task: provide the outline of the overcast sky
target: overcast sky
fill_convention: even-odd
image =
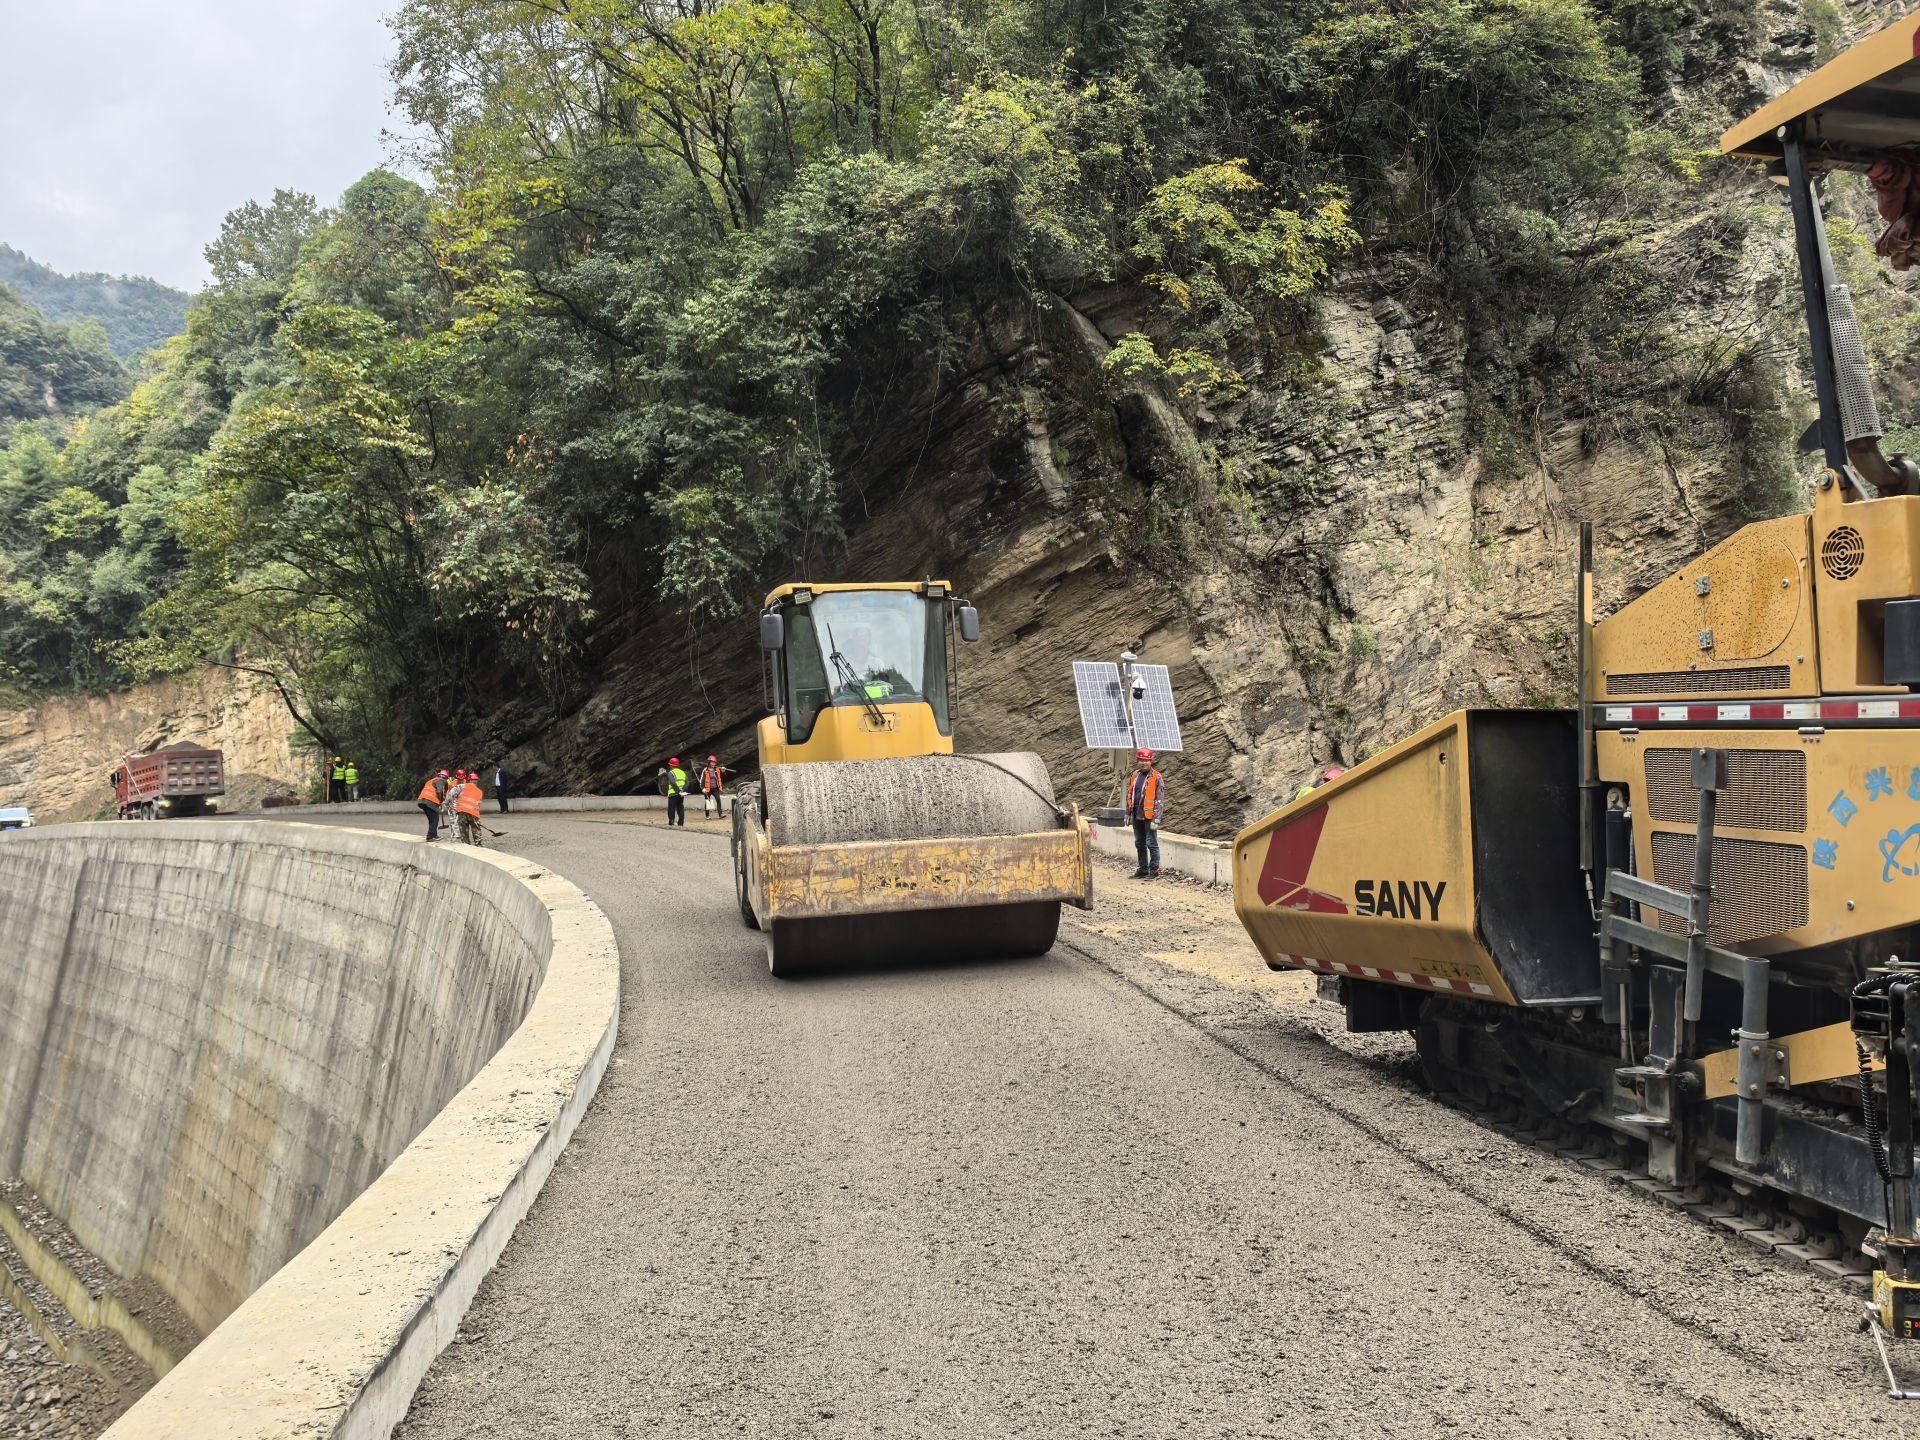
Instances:
[[[385,67],[393,46],[382,20],[397,0],[0,0],[0,240],[61,271],[145,274],[192,292],[208,279],[201,252],[227,211],[282,187],[305,191],[325,205],[385,157],[381,130],[399,126],[386,110],[390,89]]]

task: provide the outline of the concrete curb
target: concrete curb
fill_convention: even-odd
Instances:
[[[509,798],[511,812],[546,813],[597,812],[631,810],[665,810],[665,796],[655,795],[619,795]],[[419,814],[416,801],[369,800],[351,804],[328,803],[281,807],[268,810],[222,813],[220,818],[253,818],[261,816],[296,819],[308,815],[332,816],[362,814]],[[492,819],[498,808],[490,794],[483,808],[486,816]],[[689,795],[690,802],[699,802],[699,794]]]
[[[617,1034],[620,957],[605,914],[579,890],[536,862],[480,850],[432,847],[387,833],[318,827],[324,833],[389,848],[394,862],[434,870],[455,883],[464,865],[493,865],[535,893],[549,917],[553,945],[546,974],[523,1021],[481,1070],[367,1188],[299,1254],[271,1277],[106,1433],[113,1440],[311,1440],[315,1436],[385,1439],[404,1417],[414,1393],[547,1178],[601,1081]]]
[[[1233,842],[1211,840],[1162,831],[1159,837],[1162,867],[1215,885],[1232,886]],[[1095,824],[1093,843],[1096,852],[1132,863],[1137,861],[1134,836],[1130,826]]]

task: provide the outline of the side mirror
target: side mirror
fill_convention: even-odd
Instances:
[[[978,611],[970,605],[959,606],[958,614],[960,634],[963,640],[969,642],[977,641],[980,636],[980,621]]]
[[[760,616],[760,646],[764,651],[775,652],[784,649],[784,617],[777,613],[768,613]]]

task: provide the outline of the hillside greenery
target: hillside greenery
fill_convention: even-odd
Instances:
[[[848,518],[841,473],[850,395],[899,371],[956,365],[989,305],[1033,306],[1116,281],[1152,297],[1151,322],[1116,346],[1108,364],[1192,404],[1231,398],[1312,349],[1313,306],[1343,270],[1391,253],[1417,261],[1428,304],[1472,318],[1474,383],[1492,415],[1649,415],[1668,403],[1741,406],[1755,344],[1672,331],[1679,286],[1650,256],[1653,201],[1696,178],[1703,131],[1669,109],[1679,41],[1738,52],[1756,23],[1748,11],[1606,0],[582,0],[406,0],[395,15],[397,104],[424,141],[419,182],[376,170],[327,208],[289,191],[232,213],[207,251],[215,279],[124,401],[79,424],[20,426],[0,459],[0,681],[93,685],[214,658],[270,671],[328,744],[397,757],[423,732],[476,735],[503,684],[557,696],[573,683],[594,618],[646,603],[731,615],[777,558],[789,570],[829,556]]]
[[[129,391],[131,379],[112,353],[105,332],[93,321],[68,326],[51,323],[34,307],[0,283],[0,439],[14,422],[63,415],[73,416],[120,399]]]
[[[47,319],[61,326],[93,321],[103,329],[113,354],[124,362],[132,362],[169,339],[184,332],[191,296],[149,278],[91,273],[67,275],[39,263],[13,247],[0,242],[0,282],[38,309]]]

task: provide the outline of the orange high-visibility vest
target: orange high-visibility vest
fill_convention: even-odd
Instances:
[[[444,790],[440,785],[439,778],[435,776],[428,779],[424,785],[418,797],[419,802],[439,806],[444,800]]]
[[[709,794],[721,791],[723,787],[721,768],[717,766],[702,767],[701,780],[703,794]]]
[[[456,800],[456,810],[459,814],[471,817],[477,820],[481,814],[482,791],[479,785],[469,782],[463,786]]]
[[[1138,801],[1140,817],[1150,821],[1158,819],[1161,803],[1162,777],[1157,768],[1143,774],[1136,770],[1129,777],[1126,792],[1126,811],[1129,819],[1134,818]]]

